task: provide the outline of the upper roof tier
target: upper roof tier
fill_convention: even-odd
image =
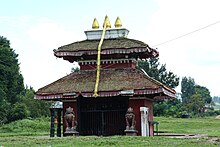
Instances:
[[[145,43],[141,41],[136,40],[127,38],[117,38],[113,39],[105,39],[102,45],[101,52],[101,59],[111,59],[132,58],[139,58],[141,59],[158,57],[159,56],[159,52],[157,50],[150,47]],[[97,49],[99,42],[99,40],[87,40],[89,39],[77,42],[76,42],[66,45],[60,47],[56,50],[54,50],[54,55],[57,57],[64,58],[62,59],[67,60],[71,62],[83,60],[96,60],[97,56]]]
[[[136,40],[127,38],[127,36],[129,32],[130,31],[124,28],[121,28],[122,24],[120,19],[118,16],[115,22],[115,28],[111,28],[111,25],[107,15],[104,21],[103,27],[105,23],[106,25],[105,33],[104,34],[103,29],[99,29],[99,25],[97,19],[94,19],[92,27],[94,29],[85,31],[85,32],[87,39],[82,41],[74,42],[73,43],[62,46],[57,49],[54,50],[54,55],[57,57],[65,59],[63,60],[68,60],[69,62],[90,60],[95,60],[97,59],[98,47],[99,44],[102,36],[102,32],[104,35],[104,40],[102,44],[101,45],[101,59],[114,59],[137,58],[143,59],[148,58],[153,58],[159,56],[159,55],[158,51],[150,47],[145,43],[141,41]]]

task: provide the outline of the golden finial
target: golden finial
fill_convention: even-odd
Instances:
[[[115,28],[118,28],[122,26],[122,25],[121,21],[119,17],[118,16],[115,22]]]
[[[106,24],[106,28],[111,28],[111,26],[108,16],[106,14],[103,26],[104,27],[105,22]]]
[[[96,18],[95,17],[92,25],[93,30],[94,29],[98,29],[99,27],[99,26],[98,22]]]

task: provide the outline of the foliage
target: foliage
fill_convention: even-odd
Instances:
[[[165,63],[161,65],[159,62],[159,58],[149,58],[151,59],[141,60],[138,63],[138,67],[144,69],[147,74],[152,77],[164,84],[172,88],[174,88],[179,85],[179,77],[172,72],[171,71],[167,71]],[[180,101],[176,100],[171,100],[169,101],[160,101],[154,102],[154,115],[157,116],[178,116],[180,105]]]
[[[215,103],[214,107],[213,105],[214,110],[220,110],[220,103]]]
[[[42,101],[34,99],[34,92],[35,92],[33,88],[32,87],[28,88],[26,86],[25,93],[21,98],[21,103],[25,104],[29,112],[29,113],[28,117],[35,118],[43,116],[48,116],[50,115],[49,110],[49,108],[51,104],[51,102]]]
[[[0,123],[4,123],[10,120],[10,114],[17,109],[21,109],[22,105],[18,106],[17,102],[19,102],[20,96],[24,93],[23,77],[20,71],[18,60],[17,58],[18,56],[12,48],[10,48],[10,41],[5,38],[1,36],[0,37],[0,93],[1,97],[0,102],[0,107],[2,111],[1,113],[2,115],[0,116],[1,120]],[[16,109],[15,107],[13,111],[12,108],[14,108],[9,106],[16,106]]]
[[[147,74],[152,77],[164,84],[172,88],[174,88],[178,86],[179,84],[179,77],[172,72],[171,71],[167,71],[165,63],[161,65],[159,62],[159,58],[150,58],[145,60],[140,60],[138,63],[138,67],[144,69]]]
[[[0,114],[0,125],[8,121],[7,118],[9,112],[8,111],[11,107],[10,108],[10,103],[8,103],[4,97],[5,96],[1,96],[0,101],[0,111],[1,109]]]
[[[201,96],[206,104],[210,104],[212,101],[212,97],[210,96],[210,92],[208,88],[204,87],[205,86],[196,85],[195,88],[196,93],[201,95]]]
[[[18,54],[16,54],[14,50],[10,47],[10,41],[5,38],[1,36],[0,37],[0,96],[1,94],[0,101],[0,125],[6,123],[17,120],[29,117],[38,117],[42,115],[47,115],[49,114],[48,109],[49,105],[39,101],[34,100],[34,90],[32,89],[24,88],[23,79],[23,77],[20,71],[18,60]]]
[[[19,95],[23,92],[24,88],[23,81],[23,76],[21,75],[18,60],[17,58],[18,56],[12,48],[10,48],[10,42],[5,38],[1,36],[0,37],[0,79],[0,83],[2,91],[4,91],[6,97],[5,98],[9,103],[14,104],[18,101],[19,97]]]
[[[193,93],[192,97],[191,95],[188,101],[185,105],[185,107],[186,107],[188,111],[192,111],[194,114],[198,114],[202,109],[204,106],[205,105],[202,95],[200,94],[195,93],[194,95]]]
[[[213,98],[213,102],[218,103],[220,103],[220,97],[218,96],[214,96]]]
[[[71,68],[71,73],[75,72],[79,72],[80,70],[80,68],[78,66],[76,67]]]
[[[159,101],[154,103],[154,116],[168,116],[177,117],[181,117],[182,113],[182,104],[180,100],[176,99],[171,99],[173,100],[163,101]]]
[[[207,110],[206,112],[202,114],[202,117],[215,116],[216,116],[220,115],[220,110]]]
[[[182,102],[185,103],[183,104],[188,103],[188,98],[194,94],[195,92],[195,82],[193,78],[189,77],[190,78],[184,77],[183,76],[181,83],[181,92]]]
[[[18,136],[22,134],[23,135],[34,135],[39,134],[37,135],[43,134],[41,133],[48,134],[49,132],[50,122],[50,118],[48,117],[39,117],[41,118],[31,119],[27,119],[19,120],[12,122],[11,123],[0,126],[0,134],[4,135],[13,136],[18,135]]]
[[[9,113],[8,117],[8,121],[11,122],[17,120],[26,118],[28,115],[28,110],[26,105],[22,103],[17,102],[14,104],[13,105]]]
[[[190,77],[183,77],[181,84],[181,90],[182,94],[183,106],[186,111],[190,112],[194,115],[196,115],[199,113],[203,113],[205,110],[205,105],[208,104],[212,104],[212,98],[209,91],[206,87],[198,85],[196,85],[194,79]]]

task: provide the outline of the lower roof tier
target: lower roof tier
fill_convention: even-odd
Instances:
[[[111,59],[132,58],[138,58],[142,59],[158,57],[159,56],[159,52],[155,49],[151,48],[145,43],[137,40],[125,38],[118,38],[116,39],[105,39],[103,42],[101,49],[101,59]],[[66,45],[60,47],[56,50],[54,50],[54,55],[57,57],[65,59],[63,60],[67,60],[70,62],[85,60],[92,60],[97,59],[97,50],[100,40],[84,40],[82,41],[76,42]]]
[[[124,96],[147,96],[153,99],[156,98],[171,98],[175,97],[175,91],[161,83],[150,77],[142,70],[129,68],[123,69],[102,69],[100,73],[100,78],[98,92],[99,97]],[[37,99],[51,100],[52,99],[56,100],[63,99],[73,99],[79,96],[88,97],[93,97],[93,95],[96,79],[96,70],[82,70],[84,71],[74,72],[40,89],[36,92],[35,97]]]

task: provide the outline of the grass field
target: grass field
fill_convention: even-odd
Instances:
[[[197,118],[184,119],[180,118],[172,118],[158,117],[154,117],[154,120],[160,122],[159,129],[159,131],[167,132],[172,133],[177,133],[196,134],[206,134],[209,136],[213,136],[220,137],[220,119],[215,119],[215,117]]]
[[[220,146],[220,120],[215,119],[211,117],[207,118],[197,118],[183,119],[173,118],[155,117],[155,120],[160,122],[159,127],[159,131],[163,132],[172,133],[202,134],[208,134],[209,137],[205,137],[193,139],[185,139],[171,138],[162,136],[148,137],[136,137],[116,136],[106,137],[88,136],[70,137],[66,137],[56,138],[58,137],[50,138],[49,135],[49,118],[43,118],[34,120],[30,120],[26,119],[2,126],[0,128],[0,146],[4,144],[4,147],[23,146],[32,146],[47,147],[51,146],[55,147],[78,146],[118,146],[122,147],[133,146],[167,146],[171,147],[182,146],[197,146],[201,147],[212,146]]]

